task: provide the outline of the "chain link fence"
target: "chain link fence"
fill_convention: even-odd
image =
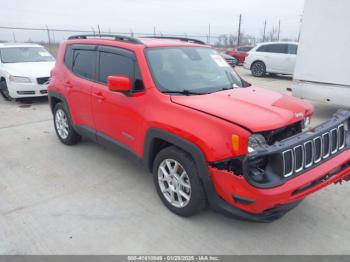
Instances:
[[[231,48],[237,46],[237,36],[230,34],[211,35],[207,34],[199,35],[201,34],[176,34],[156,32],[156,30],[153,32],[125,32],[100,30],[99,27],[84,30],[80,29],[49,28],[48,25],[42,28],[26,27],[20,27],[0,26],[0,42],[27,42],[40,43],[50,50],[52,54],[56,55],[59,43],[67,39],[69,36],[79,34],[93,34],[97,35],[102,34],[110,34],[130,36],[134,37],[147,36],[160,36],[183,37],[198,39],[212,45],[214,45],[220,48]],[[256,37],[252,37],[241,34],[241,45],[254,45],[257,41]]]

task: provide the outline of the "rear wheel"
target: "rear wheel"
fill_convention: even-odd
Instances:
[[[58,103],[54,108],[54,125],[56,133],[60,141],[64,144],[68,145],[72,145],[76,144],[81,140],[81,136],[73,129],[72,123],[70,119],[67,111],[64,107],[62,103]]]
[[[170,146],[160,151],[155,159],[153,167],[153,176],[155,185],[159,196],[166,207],[177,215],[186,217],[194,215],[204,209],[206,205],[206,200],[204,191],[198,174],[198,170],[191,156],[186,152],[174,146]]]
[[[0,91],[2,95],[6,100],[11,101],[12,99],[12,97],[10,96],[6,81],[5,79],[1,79],[0,84]]]
[[[257,61],[256,63],[255,61],[251,67],[251,71],[253,75],[253,76],[260,77],[264,76],[266,73],[266,67],[264,63],[260,61]]]

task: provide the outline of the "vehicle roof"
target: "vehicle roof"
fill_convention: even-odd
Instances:
[[[207,45],[205,45],[194,43],[189,42],[173,39],[166,39],[148,38],[140,38],[141,41],[148,47],[153,47],[172,46],[194,46],[198,47],[198,46],[202,47]]]
[[[79,39],[73,39],[66,41],[69,43],[82,44],[86,43],[87,44],[105,44],[113,46],[126,46],[124,45],[133,46],[143,46],[152,48],[159,47],[171,47],[175,46],[182,47],[209,47],[208,45],[204,45],[175,39],[163,39],[147,37],[138,38],[143,44],[144,45],[126,41],[110,39],[111,38],[95,37],[97,38]]]
[[[0,43],[0,48],[4,48],[19,47],[44,47],[40,45],[39,44],[29,43],[16,43],[6,42],[4,43]]]
[[[288,41],[276,41],[272,42],[263,42],[256,45],[258,46],[268,44],[298,44],[298,42]]]

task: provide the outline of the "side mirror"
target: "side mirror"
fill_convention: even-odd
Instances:
[[[131,91],[132,87],[131,81],[129,77],[125,76],[108,76],[107,79],[107,84],[110,91],[119,92],[126,92]]]

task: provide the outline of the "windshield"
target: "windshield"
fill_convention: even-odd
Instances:
[[[153,77],[157,85],[158,89],[162,92],[181,92],[185,91],[188,93],[209,93],[227,89],[231,89],[235,87],[242,87],[242,83],[239,77],[226,61],[214,50],[209,48],[189,47],[173,47],[169,48],[153,48],[147,49],[147,57]]]
[[[48,51],[41,47],[13,47],[9,48],[4,48],[0,49],[1,61],[4,63],[12,63],[33,62],[39,62],[54,61],[54,59]]]

